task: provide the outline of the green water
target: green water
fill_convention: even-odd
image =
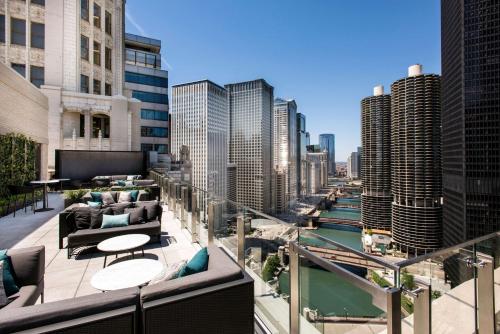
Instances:
[[[300,280],[301,308],[306,307],[313,309],[318,309],[322,315],[329,316],[345,316],[347,311],[348,316],[356,316],[377,317],[384,313],[372,304],[372,298],[370,294],[358,288],[349,282],[332,273],[316,268],[300,266]],[[289,294],[289,272],[283,272],[279,278],[279,282],[282,293]]]
[[[361,216],[360,209],[348,208],[339,208],[333,207],[328,211],[323,211],[321,212],[319,217],[324,218],[333,218],[351,220],[360,221]]]
[[[361,239],[361,232],[359,229],[346,227],[328,228],[329,227],[320,227],[317,229],[310,232],[317,234],[334,241],[338,242],[347,246],[358,250],[362,250]],[[301,241],[308,244],[313,246],[324,247],[329,247],[330,244],[320,240],[311,237],[305,236],[301,237]],[[333,224],[322,224],[322,226],[326,226],[329,225],[333,226]]]
[[[337,198],[336,203],[339,204],[349,205],[360,206],[361,204],[361,199],[357,198]]]

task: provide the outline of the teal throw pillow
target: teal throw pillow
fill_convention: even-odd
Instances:
[[[100,207],[102,203],[100,202],[96,202],[88,201],[87,203],[89,207]]]
[[[126,185],[126,182],[122,180],[118,180],[120,181],[117,181],[117,185],[123,187]]]
[[[4,261],[3,270],[3,282],[6,295],[10,296],[18,292],[19,292],[19,288],[16,283],[14,278],[14,274],[11,259],[7,254],[7,250],[0,250],[0,261]]]
[[[113,215],[108,215],[104,214],[103,216],[101,228],[102,228],[124,227],[129,225],[129,219],[130,213],[125,213],[127,214]]]
[[[102,203],[102,196],[101,192],[91,192],[90,195],[91,193],[92,200],[93,202],[97,202]]]
[[[196,253],[194,257],[179,271],[178,277],[183,277],[202,272],[206,271],[208,268],[209,257],[207,248],[205,247]]]
[[[129,191],[129,192],[131,196],[131,200],[132,202],[136,202],[138,198],[139,192],[139,190],[131,190],[133,191]]]

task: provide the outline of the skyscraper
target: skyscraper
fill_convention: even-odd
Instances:
[[[273,150],[273,165],[275,170],[284,172],[284,176],[279,176],[285,178],[285,186],[283,190],[285,198],[283,210],[291,204],[295,202],[297,198],[297,111],[297,106],[294,100],[275,99],[274,103],[273,138],[274,145]]]
[[[360,178],[359,177],[359,171],[360,173],[359,164],[360,160],[359,157],[359,153],[360,152],[356,151],[355,152],[351,152],[347,159],[347,177],[354,179]]]
[[[149,151],[155,151],[159,154],[165,154],[169,153],[169,146],[168,83],[168,72],[161,69],[161,41],[159,40],[131,34],[127,33],[125,36],[126,55],[125,60],[125,87],[132,91],[132,97],[139,99],[142,102],[140,114],[141,122],[141,150],[146,152]]]
[[[361,132],[363,153],[361,159],[362,190],[361,201],[361,221],[365,227],[370,228],[387,230],[391,230],[391,205],[392,201],[391,184],[391,98],[390,94],[384,94],[383,86],[375,86],[373,96],[364,98],[361,102]]]
[[[322,151],[327,151],[328,155],[328,173],[331,175],[335,175],[336,171],[335,160],[335,135],[333,134],[320,134],[319,137],[319,144]]]
[[[441,138],[440,133],[441,129],[440,76],[433,74],[422,74],[421,65],[414,65],[409,68],[409,77],[398,80],[391,85],[391,103],[392,123],[391,144],[392,190],[393,195],[392,216],[392,235],[396,244],[402,251],[419,254],[439,249],[442,243]]]
[[[237,167],[237,202],[246,205],[260,211],[270,212],[272,205],[272,185],[273,143],[272,137],[273,127],[273,112],[274,88],[262,79],[225,85],[228,93],[230,124],[230,150],[229,155],[231,163],[235,163]]]
[[[224,88],[207,80],[172,86],[172,107],[171,111],[172,127],[172,153],[179,158],[181,146],[185,145],[189,147],[192,166],[192,185],[208,191],[221,198],[226,199],[227,183],[226,179],[228,154],[227,149],[229,122],[227,103],[227,93]]]
[[[304,195],[306,192],[307,167],[306,164],[307,143],[306,134],[306,116],[301,113],[297,113],[297,155],[296,153],[297,161],[297,185],[298,195]]]
[[[55,149],[122,151],[138,150],[140,142],[140,102],[130,98],[124,89],[124,24],[125,0],[95,1],[91,0],[71,1],[25,1],[7,0],[2,2],[0,13],[0,61],[8,65],[40,89],[49,99],[48,124],[48,170],[53,173],[55,166]]]
[[[453,245],[489,233],[498,231],[500,227],[500,104],[499,94],[500,60],[500,34],[498,17],[500,13],[499,1],[469,0],[465,1],[441,0],[442,59],[442,108],[443,192],[443,237],[445,245]]]

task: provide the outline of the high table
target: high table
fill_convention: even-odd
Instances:
[[[41,209],[38,209],[34,211],[36,212],[41,212],[53,210],[53,208],[49,208],[48,206],[47,187],[48,184],[55,184],[59,182],[59,180],[39,180],[35,181],[31,181],[30,184],[37,185],[43,185],[43,205]]]

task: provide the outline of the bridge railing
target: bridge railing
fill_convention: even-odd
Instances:
[[[476,319],[473,326],[479,329],[481,323],[494,325],[495,306],[477,283],[481,282],[488,287],[489,295],[494,297],[491,274],[500,260],[491,254],[496,254],[497,234],[446,250],[403,261],[366,253],[361,249],[338,243],[322,236],[314,231],[300,228],[299,221],[288,223],[238,203],[227,200],[206,191],[153,171],[150,176],[155,179],[161,188],[162,200],[181,222],[182,226],[191,233],[192,241],[201,245],[216,244],[224,248],[255,280],[255,312],[258,323],[275,333],[322,333],[339,331],[385,333],[431,333],[432,318],[441,316],[438,296],[452,291],[453,286],[443,290],[443,285],[450,281],[453,271],[464,276],[456,283],[469,284],[462,287],[467,295],[477,292],[469,313],[474,315],[463,320]],[[474,285],[468,281],[466,273],[473,273]],[[472,266],[473,270],[466,271],[463,267]],[[482,324],[485,333],[489,333]]]

